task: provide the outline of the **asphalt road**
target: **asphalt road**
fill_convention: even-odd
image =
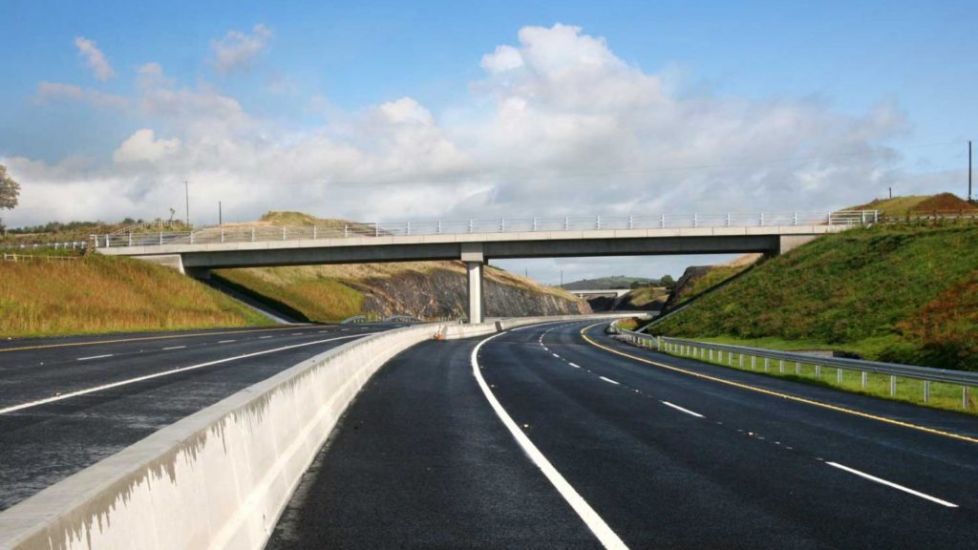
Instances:
[[[361,325],[339,326],[301,325],[260,329],[238,329],[167,333],[13,340],[0,343],[0,510],[5,509],[55,482],[114,453],[161,428],[317,354],[370,332],[389,329],[391,325]]]
[[[470,356],[481,340],[424,343],[399,355],[367,384],[307,473],[272,536],[269,548],[372,547],[585,547],[625,545],[632,547],[978,547],[978,442],[977,418],[884,401],[669,357],[615,342],[594,328],[588,336],[605,350],[582,339],[580,323],[532,327],[499,335],[480,345],[475,373]],[[649,360],[687,370],[680,373],[654,365]],[[723,383],[695,376],[704,374],[738,384]],[[517,438],[503,422],[507,417]]]

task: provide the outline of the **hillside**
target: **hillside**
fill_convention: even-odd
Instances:
[[[782,256],[768,260],[732,283],[692,304],[689,308],[653,327],[653,333],[691,337],[712,338],[786,349],[832,349],[856,354],[865,358],[978,371],[978,226],[968,225],[926,227],[903,225],[884,225],[826,236]]]
[[[267,319],[223,295],[171,269],[135,260],[94,255],[84,257],[57,255],[52,259],[38,259],[0,262],[0,337],[44,336],[119,331],[139,331],[243,326],[268,324]]]
[[[286,307],[312,321],[330,322],[361,314],[381,317],[396,314],[406,314],[422,319],[457,318],[466,315],[466,276],[462,262],[404,262],[395,263],[227,269],[214,271],[214,275]],[[586,303],[559,289],[542,286],[532,280],[490,266],[486,268],[484,288],[488,316],[516,316],[560,314],[590,312]]]
[[[899,196],[887,199],[877,199],[869,203],[853,207],[846,210],[879,210],[884,217],[899,218],[918,215],[958,213],[978,213],[978,207],[950,193],[943,193],[934,195],[921,195]]]
[[[689,266],[677,282],[673,291],[668,297],[664,304],[663,309],[668,311],[681,305],[693,299],[707,291],[742,272],[762,259],[761,254],[748,254],[725,264],[702,266]]]

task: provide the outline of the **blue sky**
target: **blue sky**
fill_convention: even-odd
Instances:
[[[964,191],[965,143],[978,129],[978,58],[974,44],[974,2],[549,2],[545,3],[389,2],[58,2],[6,0],[0,27],[8,47],[0,50],[0,61],[8,76],[0,92],[0,158],[25,185],[21,208],[3,216],[15,225],[52,219],[160,215],[179,180],[190,178],[202,203],[242,196],[237,212],[241,220],[255,217],[263,208],[307,208],[325,216],[404,219],[528,209],[548,215],[586,207],[599,213],[674,208],[679,188],[686,209],[707,210],[718,186],[729,190],[738,208],[833,208],[881,195],[889,185],[901,192]],[[493,71],[490,58],[501,47],[521,52],[519,68]],[[100,78],[76,40],[90,40],[110,71]],[[593,188],[642,190],[634,201],[606,199]],[[70,199],[93,191],[126,199],[106,204]],[[258,168],[247,161],[268,148],[278,152]],[[362,197],[389,196],[398,193],[398,209]],[[235,56],[225,68],[217,58],[222,44]],[[139,75],[149,63],[157,67],[152,85]],[[280,176],[275,162],[306,167]],[[511,118],[513,105],[527,107],[516,124]],[[52,197],[64,197],[71,206],[53,207]],[[528,144],[541,144],[540,150],[521,157]],[[594,54],[602,61],[598,70],[586,65]],[[583,97],[587,89],[604,90],[604,96]],[[600,141],[587,141],[596,131],[609,133]],[[610,94],[630,98],[604,105]],[[806,159],[783,167],[784,159]],[[555,206],[554,192],[567,199]],[[588,128],[587,136],[566,130]]]

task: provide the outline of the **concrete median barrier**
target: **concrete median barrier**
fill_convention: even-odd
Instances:
[[[451,339],[483,335],[523,325],[559,320],[581,320],[595,317],[569,316],[565,317],[506,319],[476,325],[424,324],[371,335],[320,354],[175,423],[112,456],[53,485],[0,514],[0,548],[122,548],[129,549],[218,548],[261,549],[301,477],[351,401],[367,381],[385,362],[408,347],[438,335]]]

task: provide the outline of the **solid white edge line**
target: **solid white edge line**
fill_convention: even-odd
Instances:
[[[701,414],[674,404],[667,401],[660,401],[662,404],[689,415],[699,418],[704,418],[704,415]]]
[[[941,505],[950,508],[957,508],[958,505],[909,488],[877,477],[872,475],[835,462],[827,461],[826,464],[863,478],[898,490]]]
[[[489,387],[481,374],[477,358],[479,350],[486,342],[504,333],[499,333],[479,342],[471,352],[471,363],[473,375],[487,400],[497,415],[526,454],[545,476],[605,548],[627,549],[626,545],[601,517],[565,479],[542,453],[522,431],[504,409]]]
[[[362,337],[364,335],[351,335],[286,346],[212,361],[190,366],[173,369],[85,389],[0,409],[0,414],[4,414],[38,406],[88,394],[165,376],[216,365],[236,360],[259,356],[282,351],[343,339]]]
[[[105,354],[101,355],[76,358],[77,361],[83,361],[111,357],[115,354]]]
[[[599,376],[600,379],[606,382],[616,385],[620,385],[620,383],[612,379],[603,376]]]

